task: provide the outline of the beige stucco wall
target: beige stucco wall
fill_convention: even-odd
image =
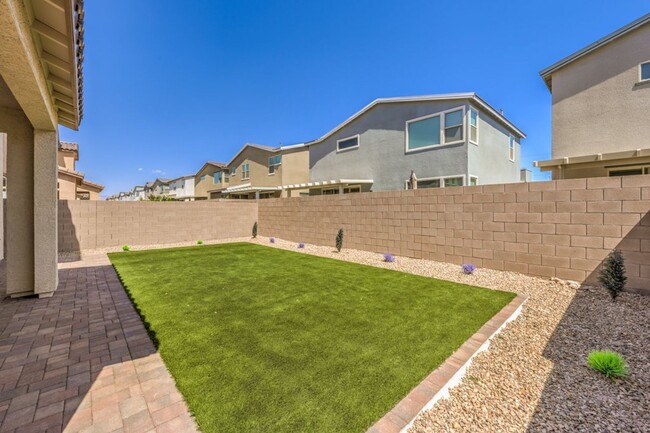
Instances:
[[[613,41],[591,53],[563,67],[552,75],[553,124],[552,143],[552,159],[558,158],[647,148],[650,148],[650,83],[639,84],[639,63],[650,60],[650,24]]]
[[[71,152],[63,151],[58,151],[57,154],[58,165],[69,170],[75,170],[75,153]]]
[[[219,239],[250,236],[253,224],[257,219],[257,203],[253,201],[241,201],[229,200],[223,201],[163,202],[77,201],[59,201],[58,224],[58,251],[75,251],[120,246],[127,244],[132,246],[215,240]]]
[[[76,200],[76,192],[77,178],[73,176],[63,173],[58,172],[58,198],[61,200]]]
[[[259,201],[259,234],[300,242],[333,246],[338,228],[345,228],[345,247],[377,252],[379,262],[381,253],[389,252],[393,254],[459,264],[472,263],[480,267],[519,272],[531,275],[593,282],[602,261],[613,247],[621,249],[626,260],[629,289],[650,294],[650,175],[600,178],[418,190],[263,200]]]
[[[198,199],[208,199],[208,191],[219,188],[224,188],[228,186],[228,182],[224,182],[226,176],[222,176],[222,181],[219,185],[214,183],[214,173],[222,170],[223,169],[210,165],[208,165],[196,174],[194,181],[195,182],[194,191],[195,197]],[[205,180],[201,181],[201,176],[205,175]]]
[[[285,185],[309,182],[309,151],[307,147],[296,149],[282,150],[282,165],[279,172],[282,178],[282,184]]]

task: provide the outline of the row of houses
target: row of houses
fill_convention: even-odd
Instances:
[[[195,174],[173,179],[159,179],[112,197],[118,200],[141,200],[150,197],[165,197],[177,200],[193,200],[226,198],[251,199],[395,190],[410,188],[435,188],[529,181],[531,172],[521,169],[521,141],[527,136],[514,124],[474,92],[376,99],[316,140],[290,146],[271,147],[247,142],[228,163],[206,162]],[[540,73],[552,95],[552,159],[533,163],[542,171],[551,171],[553,179],[650,174],[650,13],[545,69]]]
[[[228,163],[206,162],[195,174],[172,179],[159,179],[110,198],[121,200],[141,200],[163,196],[177,200],[192,200],[225,198],[248,199],[395,190],[411,187],[428,188],[512,182],[522,181],[520,170],[521,141],[526,135],[503,115],[473,92],[397,98],[377,99],[316,140],[295,145],[274,147],[250,143],[245,144]]]

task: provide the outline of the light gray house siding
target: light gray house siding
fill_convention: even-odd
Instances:
[[[479,145],[468,144],[468,175],[477,176],[479,184],[513,183],[520,181],[521,151],[520,138],[512,134],[515,141],[515,157],[513,162],[509,157],[509,139],[511,132],[499,122],[483,111],[473,106],[479,113]]]
[[[404,189],[412,169],[419,179],[458,176],[463,176],[467,186],[470,174],[479,177],[479,184],[502,182],[517,182],[519,178],[520,155],[519,142],[517,138],[515,163],[510,162],[508,156],[508,130],[479,109],[479,147],[468,143],[467,120],[463,143],[448,145],[406,152],[406,121],[457,108],[465,107],[466,113],[470,106],[470,99],[435,101],[399,102],[378,104],[324,140],[310,145],[310,182],[343,179],[373,179],[372,191],[380,191]],[[359,148],[337,152],[337,140],[359,134]]]

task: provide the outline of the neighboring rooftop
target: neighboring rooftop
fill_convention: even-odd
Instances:
[[[483,109],[491,114],[495,118],[510,130],[521,138],[526,138],[525,133],[520,130],[501,113],[492,107],[474,92],[467,92],[465,93],[457,93],[443,94],[427,95],[404,97],[378,98],[373,101],[321,137],[305,144],[307,146],[319,143],[331,136],[335,133],[379,104],[396,103],[423,102],[449,100],[457,100],[468,99],[474,102]]]
[[[59,150],[63,151],[78,152],[78,144],[73,142],[64,141],[60,141],[59,144]]]
[[[582,49],[566,57],[541,71],[540,73],[550,91],[552,89],[552,74],[558,70],[571,63],[609,43],[645,25],[650,23],[650,13],[643,16],[629,24],[613,32]]]

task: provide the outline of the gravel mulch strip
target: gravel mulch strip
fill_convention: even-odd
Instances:
[[[382,254],[344,249],[340,254],[332,247],[305,245],[305,249],[297,249],[297,243],[277,239],[273,245],[265,238],[260,237],[252,242],[265,245],[479,286],[510,291],[529,296],[521,315],[494,338],[488,350],[476,356],[461,384],[451,390],[449,399],[442,400],[415,420],[410,433],[458,432],[650,432],[650,297],[624,292],[614,304],[604,290],[588,287],[577,289],[564,282],[526,276],[521,274],[479,268],[473,275],[465,275],[458,265],[399,257],[392,263],[383,262]],[[610,380],[586,367],[585,360],[589,352],[598,349],[619,351],[626,359],[630,367],[630,376],[621,380]]]

